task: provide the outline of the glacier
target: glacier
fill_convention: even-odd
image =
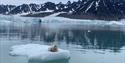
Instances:
[[[15,27],[24,27],[24,29],[27,25],[27,27],[37,23],[38,25],[40,19],[41,21],[40,25],[41,24],[43,26],[50,28],[58,29],[59,28],[64,28],[62,29],[67,28],[72,28],[83,29],[87,30],[85,29],[92,30],[113,30],[118,31],[116,30],[124,31],[125,29],[124,30],[125,26],[125,19],[123,19],[119,21],[111,21],[97,20],[77,19],[72,19],[61,17],[57,17],[58,14],[59,14],[61,13],[56,13],[54,14],[53,14],[49,16],[41,18],[39,17],[35,18],[37,17],[22,17],[18,15],[0,15],[0,24],[1,24],[0,26],[5,26],[14,24]],[[3,25],[4,24],[6,25]]]

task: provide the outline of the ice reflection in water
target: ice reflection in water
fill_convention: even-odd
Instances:
[[[69,60],[63,59],[61,60],[59,60],[47,61],[35,60],[29,60],[28,63],[58,63],[56,62],[61,63],[69,63]]]
[[[8,22],[8,24],[4,23],[0,23],[0,38],[5,38],[9,40],[14,40],[15,42],[15,36],[19,41],[24,40],[28,40],[29,43],[31,39],[31,42],[36,43],[35,41],[43,42],[49,44],[55,42],[53,41],[57,41],[59,45],[59,47],[65,48],[69,48],[69,51],[70,49],[72,53],[72,57],[69,63],[74,63],[79,62],[84,63],[82,62],[89,63],[92,61],[87,60],[89,61],[87,62],[86,58],[87,59],[93,60],[92,62],[95,63],[101,63],[99,62],[103,61],[103,57],[105,57],[104,61],[105,60],[106,60],[105,63],[109,63],[113,62],[114,63],[115,61],[110,61],[114,59],[109,58],[111,54],[111,57],[116,59],[116,61],[118,60],[116,63],[121,62],[119,63],[124,63],[124,53],[122,53],[120,52],[125,50],[121,50],[125,45],[125,32],[121,30],[121,27],[117,27],[113,26],[115,28],[113,28],[108,25],[96,25],[98,24],[92,25],[81,24],[65,23],[64,24],[58,23],[48,23],[43,22],[38,19],[34,19],[33,22],[28,21],[24,21],[18,22],[11,20],[14,22]],[[111,53],[105,54],[104,50],[105,51],[108,52],[105,50],[109,50],[113,52],[114,53],[119,53],[115,55],[114,55]],[[41,63],[43,62],[39,61],[29,60],[28,63]],[[95,53],[92,53],[88,51],[91,50],[95,50]],[[68,63],[68,61],[65,62],[61,61],[64,63]],[[58,63],[61,62],[59,59]],[[85,53],[86,54],[81,54],[81,53]],[[102,53],[100,54],[96,54],[98,53]],[[105,59],[108,58],[109,60]],[[83,57],[84,59],[84,60],[82,59]],[[9,41],[8,43],[10,44]],[[93,55],[95,56],[90,56]],[[48,63],[50,62],[45,62]],[[74,50],[75,48],[75,52]],[[101,60],[100,58],[101,56]],[[54,60],[53,62],[55,62]],[[99,49],[99,52],[98,51]],[[103,52],[100,52],[101,51]],[[77,61],[78,60],[80,61]]]
[[[120,49],[121,48],[125,45],[124,40],[125,42],[125,33],[122,31],[115,30],[114,32],[114,28],[112,31],[111,29],[107,30],[107,28],[104,28],[104,30],[100,29],[98,31],[95,29],[96,30],[91,29],[87,30],[88,29],[86,25],[76,26],[69,24],[71,25],[67,24],[60,24],[61,26],[60,28],[58,24],[57,26],[56,23],[43,23],[42,20],[38,20],[38,19],[32,22],[28,22],[26,21],[21,24],[20,23],[17,27],[17,23],[16,25],[15,22],[10,23],[7,25],[1,25],[0,30],[0,37],[5,37],[11,39],[14,37],[18,37],[18,39],[25,40],[23,39],[35,40],[47,42],[52,42],[57,41],[59,42],[64,41],[68,44],[72,44],[81,45],[83,49],[109,49],[115,51],[113,52],[118,52]],[[72,28],[72,26],[74,27],[78,27],[78,29],[76,28]],[[80,29],[79,28],[79,27],[84,27]]]

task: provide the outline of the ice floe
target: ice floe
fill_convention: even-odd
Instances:
[[[38,60],[46,61],[53,60],[67,59],[71,58],[70,57],[70,52],[67,50],[60,49],[56,52],[51,52],[47,49],[51,46],[36,44],[28,44],[24,45],[18,45],[12,46],[10,53],[10,54],[15,56],[16,55],[22,56],[26,56],[31,59]]]

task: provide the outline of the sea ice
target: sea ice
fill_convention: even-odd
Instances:
[[[70,58],[70,54],[69,51],[60,49],[59,48],[58,52],[52,52],[48,51],[48,48],[51,46],[36,44],[27,44],[23,45],[18,45],[12,46],[10,53],[12,55],[26,56],[30,59],[37,60],[47,61],[52,60],[68,59]]]

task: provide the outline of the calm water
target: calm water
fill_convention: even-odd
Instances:
[[[76,26],[72,25],[64,27],[65,26],[64,24],[60,26],[59,28],[57,24],[54,24],[50,26],[50,22],[48,25],[48,23],[44,24],[35,23],[33,24],[28,25],[24,25],[21,27],[17,27],[13,25],[7,25],[11,28],[6,27],[8,26],[2,26],[4,27],[0,28],[0,63],[125,63],[125,32],[123,31],[116,30],[112,29],[107,29],[107,27],[106,26],[104,30],[97,29],[93,30],[93,28],[88,28],[88,24],[87,27],[85,25],[83,26],[81,24]],[[71,53],[71,59],[69,60],[59,60],[55,61],[47,62],[36,61],[30,60],[26,57],[20,56],[11,56],[9,55],[10,47],[14,45],[24,44],[31,43],[44,44],[49,45],[56,41],[57,43],[58,41],[58,45],[60,48],[69,50]],[[79,28],[79,27],[83,27],[83,28]],[[99,28],[98,26],[97,28]]]

